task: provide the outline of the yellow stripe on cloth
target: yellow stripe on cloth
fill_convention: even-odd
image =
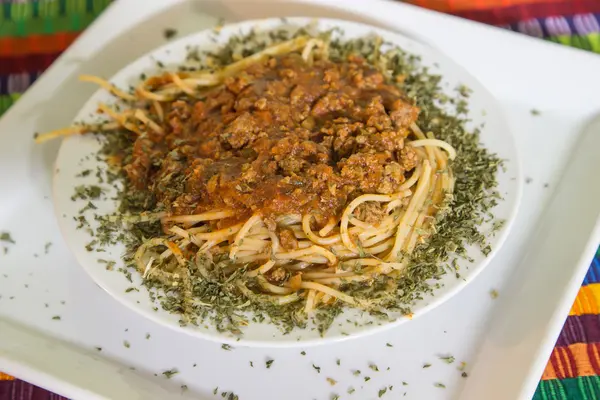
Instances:
[[[600,304],[600,283],[594,283],[586,286],[582,286],[579,291],[574,303],[569,314],[570,316],[579,315],[594,314],[598,314],[600,313],[598,305]]]

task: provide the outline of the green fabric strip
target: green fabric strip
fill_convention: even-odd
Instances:
[[[0,37],[26,37],[32,35],[46,35],[61,32],[78,32],[85,28],[94,20],[97,15],[93,14],[74,14],[67,16],[45,17],[36,18],[23,21],[6,20],[0,26]]]
[[[39,18],[63,16],[67,15],[91,13],[98,15],[113,0],[29,0],[23,1],[4,2],[4,4],[0,4],[0,20],[26,20],[34,18]]]
[[[600,400],[600,377],[596,376],[586,376],[584,377],[570,378],[561,380],[555,379],[551,380],[541,381],[533,397],[533,400]]]
[[[547,39],[553,42],[573,47],[598,53],[600,53],[600,33],[593,33],[585,36],[577,35],[552,36]]]
[[[21,94],[17,93],[13,93],[15,94],[5,95],[0,95],[0,115],[1,115],[13,104],[20,98]]]

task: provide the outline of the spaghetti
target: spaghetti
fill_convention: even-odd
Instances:
[[[131,260],[144,279],[178,289],[180,311],[189,319],[193,309],[218,307],[196,297],[198,279],[219,279],[233,284],[238,295],[248,301],[286,307],[293,305],[296,313],[310,315],[318,309],[342,305],[369,310],[378,309],[395,292],[417,246],[425,246],[435,232],[439,209],[446,208],[456,185],[451,161],[458,155],[453,145],[421,131],[417,123],[419,108],[409,100],[378,62],[371,62],[355,52],[334,60],[330,41],[325,37],[300,36],[270,46],[215,70],[169,72],[147,78],[130,94],[97,77],[83,76],[84,81],[96,83],[129,106],[121,109],[101,103],[97,110],[111,120],[89,128],[92,132],[129,131],[131,147],[117,150],[129,193],[143,194],[146,201],[144,211],[156,216],[162,231],[139,242]],[[83,126],[39,135],[37,142],[87,131]],[[376,286],[380,292],[377,296],[366,295],[359,289]],[[378,47],[376,54],[382,58],[384,53]]]

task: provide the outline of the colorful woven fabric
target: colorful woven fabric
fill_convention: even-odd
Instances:
[[[0,115],[10,107],[36,78],[72,43],[80,32],[104,10],[111,0],[0,0]],[[600,0],[411,0],[413,4],[490,24],[562,44],[600,53]],[[559,338],[534,396],[534,400],[587,400],[600,399],[600,250],[596,255]],[[60,400],[64,398],[0,373],[0,400]]]

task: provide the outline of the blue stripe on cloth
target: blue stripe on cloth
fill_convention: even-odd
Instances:
[[[588,285],[592,283],[600,283],[600,254],[597,253],[592,262],[584,280],[582,285]]]
[[[507,25],[502,25],[502,27],[518,32],[526,34],[531,36],[543,38],[547,37],[575,35],[586,36],[595,33],[600,33],[600,13],[589,13],[585,14],[579,14],[568,16],[556,16],[530,19]]]

